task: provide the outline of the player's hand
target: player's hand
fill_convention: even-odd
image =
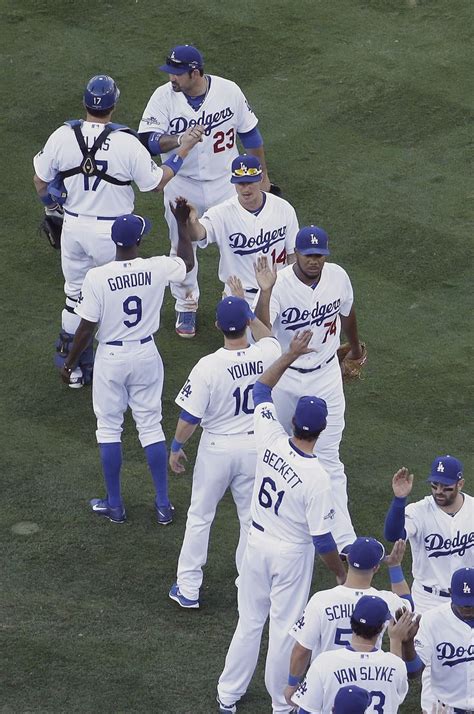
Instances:
[[[172,471],[177,474],[181,474],[185,472],[186,468],[185,464],[181,461],[187,461],[187,457],[184,451],[181,449],[177,452],[170,452],[169,461],[169,465]]]
[[[412,489],[414,477],[412,473],[411,475],[406,467],[402,467],[395,473],[392,479],[392,484],[393,492],[396,497],[401,497],[405,498],[409,495]]]
[[[254,264],[254,271],[257,282],[262,292],[271,291],[276,281],[277,275],[277,271],[276,266],[270,267],[266,256],[260,256]]]
[[[297,689],[299,685],[292,686],[288,685],[287,685],[284,691],[284,696],[286,701],[288,705],[293,706],[294,706],[293,701],[292,703],[291,698]]]
[[[192,149],[195,145],[203,140],[203,136],[205,132],[205,128],[201,125],[197,125],[188,128],[181,136],[181,140],[179,148],[187,152]]]
[[[59,203],[55,203],[45,207],[44,211],[46,216],[50,216],[62,219],[64,216],[64,209]]]
[[[348,360],[357,360],[361,358],[363,354],[363,350],[360,344],[361,343],[358,343],[358,347],[354,349],[355,348],[350,349],[346,356]]]
[[[69,385],[70,383],[71,369],[66,367],[64,364],[60,371],[61,380],[66,384]]]
[[[181,196],[175,198],[176,204],[175,206],[171,201],[169,203],[170,209],[178,223],[186,223],[190,217],[192,205],[188,203],[187,199]]]
[[[233,275],[227,279],[227,284],[230,290],[232,296],[239,297],[245,299],[245,294],[241,280],[237,276]],[[225,298],[227,294],[223,293],[223,298]]]
[[[316,351],[308,347],[309,344],[313,335],[312,330],[303,330],[296,333],[293,337],[290,343],[288,350],[289,353],[294,356],[295,360],[297,357]]]
[[[388,633],[390,640],[393,640],[401,642],[406,642],[414,638],[419,629],[420,615],[415,615],[410,609],[399,609],[395,615],[395,619],[391,620],[388,626]]]
[[[398,539],[394,544],[392,550],[390,554],[386,555],[383,562],[389,567],[401,565],[405,553],[406,547],[406,542],[402,539]]]

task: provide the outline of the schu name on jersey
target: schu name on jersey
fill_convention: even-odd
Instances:
[[[396,671],[394,667],[383,665],[367,665],[365,666],[344,668],[337,670],[333,673],[340,685],[343,685],[354,682],[371,681],[392,682],[395,671]]]
[[[283,458],[269,449],[266,449],[263,456],[263,462],[275,470],[286,482],[292,489],[302,483],[302,481],[295,471],[291,467]]]
[[[427,535],[424,539],[424,546],[429,558],[436,558],[444,556],[449,556],[455,554],[463,556],[469,548],[474,547],[474,532],[461,534],[459,529],[453,539],[444,537],[438,533],[434,533]]]
[[[152,275],[151,271],[144,271],[142,272],[132,273],[111,277],[107,279],[108,284],[111,291],[121,290],[123,289],[152,284]]]
[[[240,232],[233,233],[229,235],[229,243],[230,247],[236,255],[246,255],[260,252],[266,255],[274,245],[286,239],[287,231],[286,224],[276,229],[265,231],[261,228],[257,235],[247,237],[244,233]]]
[[[227,368],[227,370],[231,376],[233,380],[239,379],[240,378],[260,374],[262,374],[264,370],[263,367],[263,361],[259,360],[259,361],[239,363]]]
[[[209,136],[212,129],[223,124],[234,116],[234,113],[230,107],[225,108],[213,113],[207,113],[203,110],[202,114],[197,118],[188,119],[182,116],[176,117],[170,120],[168,134],[180,134],[184,132],[189,128],[198,125],[206,127],[205,135]]]
[[[452,667],[467,662],[474,661],[474,645],[469,645],[468,647],[460,646],[456,646],[452,643],[448,642],[442,642],[437,644],[436,649],[438,661],[442,661],[442,666]]]
[[[354,612],[355,603],[339,603],[325,608],[325,612],[327,617],[327,620],[331,622],[331,621],[350,618]]]
[[[339,313],[341,299],[339,298],[332,302],[322,305],[318,301],[311,310],[306,309],[302,310],[297,307],[290,307],[281,312],[280,323],[286,330],[299,330],[305,327],[314,325],[321,326],[325,319],[333,316]]]

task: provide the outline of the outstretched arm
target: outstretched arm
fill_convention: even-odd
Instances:
[[[392,485],[394,496],[385,520],[384,535],[387,540],[394,542],[400,538],[406,539],[405,522],[405,513],[406,499],[411,491],[413,483],[413,474],[410,474],[406,467],[403,467],[394,474],[392,481]]]

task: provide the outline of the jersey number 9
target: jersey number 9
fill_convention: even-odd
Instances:
[[[127,319],[123,321],[126,327],[130,328],[136,325],[141,321],[142,317],[142,301],[140,297],[136,296],[129,296],[123,303],[123,310],[127,315],[136,317],[133,321]]]

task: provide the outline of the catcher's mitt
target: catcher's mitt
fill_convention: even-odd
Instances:
[[[44,234],[52,248],[56,249],[60,249],[61,243],[61,236],[63,224],[63,212],[58,205],[58,207],[54,209],[49,208],[45,209],[45,215],[39,227],[40,234]]]
[[[270,186],[270,190],[269,192],[279,197],[283,196],[282,195],[282,191],[281,188],[277,185],[273,183],[271,183]]]
[[[349,343],[345,343],[337,350],[338,359],[340,364],[343,380],[346,382],[361,378],[362,367],[367,363],[367,351],[365,343],[361,343],[362,354],[360,358],[356,359],[349,359],[347,356],[351,348]]]

